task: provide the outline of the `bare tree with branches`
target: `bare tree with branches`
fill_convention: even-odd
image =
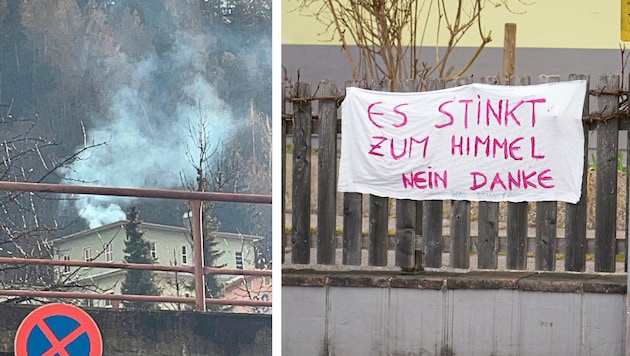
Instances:
[[[448,80],[463,75],[472,64],[483,49],[492,39],[490,31],[485,31],[482,25],[482,14],[486,6],[502,6],[512,11],[508,0],[459,0],[455,1],[437,0],[401,0],[397,1],[375,0],[300,0],[299,8],[302,13],[315,9],[312,15],[326,27],[326,32],[331,34],[331,38],[338,38],[351,66],[354,80],[372,80],[391,79],[391,91],[396,91],[398,80],[419,77],[423,78],[435,75]],[[479,42],[478,48],[466,65],[457,70],[448,64],[453,50],[470,30],[478,30]],[[437,34],[436,43],[443,43],[441,30],[446,30],[444,49],[440,52],[436,46],[435,63],[431,64],[420,59],[431,19],[437,22]],[[349,44],[349,40],[355,43],[359,51],[359,59],[354,59]],[[520,0],[515,1],[526,4]]]
[[[80,158],[81,154],[102,144],[86,144],[74,153],[61,158],[56,155],[57,142],[37,134],[39,122],[39,116],[29,119],[12,117],[10,104],[0,114],[0,124],[2,135],[0,135],[0,180],[7,181],[40,183],[57,180],[59,172]],[[53,211],[61,198],[44,194],[16,192],[0,192],[0,255],[4,256],[26,258],[54,258],[54,252],[49,242],[55,236],[55,232],[63,228],[48,211]],[[27,286],[44,290],[56,290],[78,287],[72,280],[72,276],[58,277],[52,267],[46,266],[0,265],[0,286],[5,287]],[[11,298],[8,302],[20,302],[29,298]]]

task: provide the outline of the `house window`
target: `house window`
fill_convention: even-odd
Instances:
[[[62,273],[65,274],[70,273],[70,266],[65,265],[63,266],[62,267]],[[65,254],[60,257],[60,260],[65,261],[70,261],[70,257],[69,254]]]
[[[111,243],[108,243],[105,247],[105,254],[106,262],[112,262],[114,261],[113,256],[113,247]]]
[[[84,255],[85,261],[89,261],[88,262],[92,261],[92,248],[88,247],[86,248],[84,248]]]
[[[157,257],[156,242],[149,242],[150,248],[149,246],[150,251],[150,255],[152,258],[152,259],[157,261]]]
[[[236,268],[239,269],[243,269],[243,259],[242,252],[236,251],[235,254],[236,264]]]
[[[265,286],[271,285],[271,277],[269,276],[264,276],[264,285],[267,285]]]
[[[182,248],[182,264],[186,265],[187,263],[188,265],[188,250],[186,245],[183,245]]]

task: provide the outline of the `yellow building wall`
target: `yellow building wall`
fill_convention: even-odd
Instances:
[[[503,47],[504,23],[517,23],[517,48],[543,48],[618,49],[621,42],[620,33],[620,16],[621,0],[508,0],[512,11],[508,11],[505,6],[494,7],[490,1],[486,1],[482,24],[485,32],[491,31],[493,40],[488,47]],[[304,11],[297,10],[301,0],[282,0],[282,24],[281,28],[282,44],[291,45],[339,44],[336,35],[334,41],[329,41],[331,34],[324,34],[325,27],[312,17],[306,16],[312,14],[318,7],[312,7]],[[425,46],[445,45],[446,36],[441,35],[440,42],[436,41],[436,26],[428,26],[430,31],[426,34]],[[478,30],[472,29],[467,37],[463,38],[459,45],[463,47],[477,47],[479,43]],[[433,7],[437,6],[435,0],[427,0],[426,3],[433,2]],[[493,0],[493,4],[501,1]]]

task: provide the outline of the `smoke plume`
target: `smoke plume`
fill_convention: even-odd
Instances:
[[[194,177],[195,173],[188,157],[199,157],[190,127],[203,118],[208,123],[210,143],[217,143],[229,136],[236,126],[230,107],[218,97],[215,87],[208,80],[207,70],[215,65],[211,60],[215,38],[210,34],[190,32],[180,29],[173,33],[173,43],[169,51],[158,53],[152,50],[135,59],[120,52],[100,62],[104,67],[94,68],[103,79],[99,100],[103,109],[91,116],[86,134],[85,145],[104,144],[87,150],[64,173],[64,183],[127,187],[166,188],[182,188],[181,175]],[[131,203],[132,198],[117,198],[102,196],[89,196],[74,200],[75,208],[91,228],[124,219],[125,215],[121,207]]]

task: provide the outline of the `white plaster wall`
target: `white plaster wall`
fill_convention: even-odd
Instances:
[[[394,288],[324,287],[302,287],[284,286],[282,292],[282,354],[287,355],[342,355],[346,356],[395,355],[624,355],[625,335],[625,295],[531,292],[503,289],[471,290],[433,290]]]

